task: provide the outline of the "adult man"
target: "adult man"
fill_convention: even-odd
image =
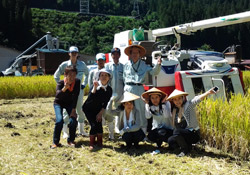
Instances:
[[[111,85],[113,92],[111,99],[109,102],[108,107],[113,108],[111,107],[117,108],[118,106],[118,102],[121,97],[122,96],[124,91],[123,72],[123,64],[120,63],[119,60],[121,53],[119,48],[113,48],[111,51],[111,56],[113,60],[114,61],[106,64],[105,65],[105,69],[110,70],[110,72],[112,72],[113,77],[112,75]],[[109,139],[112,140],[114,139],[114,129],[113,116],[106,114],[105,117],[106,118],[108,122],[109,134]]]
[[[97,68],[94,69],[90,71],[88,81],[89,88],[92,88],[93,84],[93,81],[98,79],[98,77],[96,77],[97,72],[103,68],[104,68],[105,60],[105,55],[102,53],[98,53],[96,56]]]
[[[144,92],[144,88],[143,85],[145,82],[145,78],[148,71],[151,75],[158,75],[161,69],[161,60],[162,59],[158,58],[157,66],[156,64],[153,68],[140,59],[140,58],[144,56],[146,52],[145,48],[139,45],[131,45],[124,49],[125,54],[129,56],[130,60],[124,65],[123,77],[125,85],[124,90],[125,91],[135,94],[139,96]],[[138,111],[139,111],[140,115],[141,123],[141,127],[145,134],[146,134],[147,126],[147,120],[145,117],[145,106],[144,102],[140,99],[135,101],[135,106]]]
[[[54,77],[57,83],[60,79],[60,75],[64,74],[65,68],[70,65],[76,66],[77,72],[76,78],[80,79],[81,83],[81,85],[77,103],[76,110],[76,111],[78,115],[78,124],[79,134],[83,136],[88,136],[88,135],[84,130],[84,125],[85,115],[82,110],[83,100],[84,93],[83,89],[86,87],[88,80],[89,71],[85,63],[84,62],[77,59],[79,51],[77,47],[73,46],[72,45],[69,49],[69,54],[70,58],[68,61],[64,61],[64,62],[60,64],[58,68],[54,74]],[[68,136],[68,128],[67,126],[69,121],[69,117],[66,111],[63,112],[64,117],[63,134],[63,138],[67,138]],[[84,81],[82,84],[83,74],[85,77],[84,76]]]

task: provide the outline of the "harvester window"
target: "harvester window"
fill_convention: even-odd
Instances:
[[[197,95],[205,92],[204,86],[202,82],[202,78],[192,78],[192,82],[195,95]]]

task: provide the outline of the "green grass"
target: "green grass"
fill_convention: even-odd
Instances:
[[[121,149],[122,141],[111,142],[107,140],[107,127],[104,127],[104,148],[90,153],[88,148],[89,140],[87,137],[76,137],[77,147],[75,148],[66,147],[66,140],[62,139],[63,147],[53,150],[48,147],[52,144],[52,139],[55,117],[53,107],[53,98],[35,98],[33,99],[0,100],[0,174],[7,175],[5,174],[30,175],[36,174],[65,175],[71,174],[88,175],[108,175],[106,174],[115,175],[152,174],[156,175],[165,174],[210,174],[222,175],[229,174],[242,174],[246,175],[250,174],[250,163],[241,159],[204,145],[197,145],[190,156],[178,158],[173,153],[166,151],[167,144],[163,145],[162,153],[157,155],[151,155],[151,152],[156,149],[156,145],[146,142],[140,143],[141,147],[139,150],[132,149],[129,153]],[[86,128],[89,129],[89,124]]]

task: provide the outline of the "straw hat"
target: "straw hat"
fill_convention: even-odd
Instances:
[[[133,101],[140,98],[140,97],[132,93],[128,92],[124,92],[124,93],[121,98],[120,101],[120,103],[125,103],[126,102]]]
[[[164,99],[166,97],[166,93],[154,87],[155,88],[152,88],[149,90],[145,92],[141,95],[142,98],[148,101],[149,101],[149,96],[153,94],[157,94],[161,95],[161,99]]]
[[[173,99],[174,98],[181,96],[187,96],[188,94],[188,93],[175,89],[170,95],[167,99],[168,101]]]
[[[127,56],[130,56],[130,51],[131,53],[132,48],[138,48],[140,51],[140,57],[143,57],[146,53],[146,49],[143,47],[139,45],[131,45],[127,47],[126,47],[124,51]]]

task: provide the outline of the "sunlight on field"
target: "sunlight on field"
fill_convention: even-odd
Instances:
[[[156,149],[156,145],[148,142],[142,142],[139,150],[133,149],[128,152],[122,148],[123,142],[118,139],[119,135],[116,135],[116,142],[109,141],[107,136],[108,130],[106,126],[104,128],[104,148],[90,153],[88,148],[89,142],[89,138],[85,137],[76,137],[77,147],[75,148],[66,147],[66,140],[62,139],[63,147],[52,151],[49,147],[52,143],[52,139],[55,115],[53,108],[53,103],[56,84],[53,76],[29,77],[0,77],[0,138],[2,142],[0,145],[0,174],[94,174],[122,174],[226,174],[242,174],[246,175],[250,174],[250,163],[248,162],[250,154],[250,72],[243,72],[246,94],[244,97],[240,95],[232,96],[229,101],[207,99],[198,106],[197,111],[200,123],[203,139],[201,143],[195,146],[190,155],[182,158],[177,158],[173,153],[166,150],[167,143],[164,144],[160,154],[154,155],[150,154]],[[48,98],[36,98],[38,97],[50,97]],[[87,128],[89,131],[89,124]]]
[[[118,139],[118,135],[116,135],[116,142],[112,142],[108,140],[108,131],[106,125],[104,128],[104,148],[93,152],[88,150],[89,141],[89,137],[77,137],[76,140],[77,143],[76,148],[67,147],[66,140],[62,138],[63,147],[53,150],[48,147],[52,144],[52,139],[54,124],[53,98],[36,98],[34,99],[26,99],[0,100],[0,138],[2,142],[0,145],[0,174],[15,174],[19,175],[26,174],[30,175],[37,174],[49,174],[53,175],[58,174],[64,175],[69,174],[92,175],[96,174],[101,175],[118,175],[116,174],[125,175],[152,174],[156,175],[165,174],[222,174],[220,175],[239,174],[248,175],[250,172],[250,165],[248,161],[244,161],[233,156],[211,148],[204,145],[196,145],[190,156],[179,158],[174,154],[166,150],[168,144],[164,144],[160,154],[155,155],[151,155],[152,151],[156,149],[156,145],[146,142],[140,143],[140,149],[133,149],[127,152],[120,146],[124,143]],[[87,128],[89,131],[89,124]]]

